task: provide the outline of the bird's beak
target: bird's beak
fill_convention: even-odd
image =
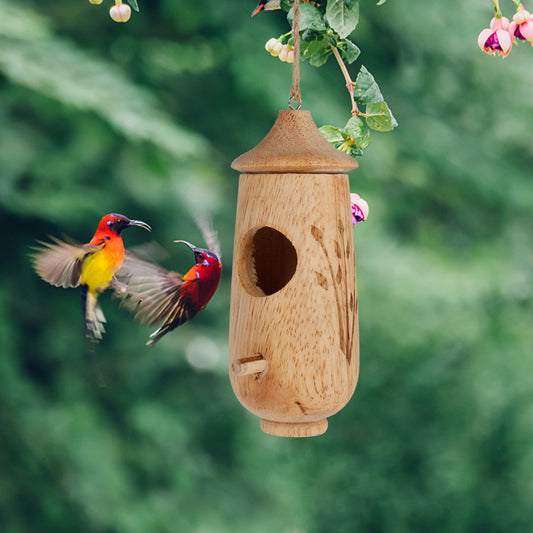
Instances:
[[[173,242],[178,243],[182,243],[189,247],[193,252],[195,251],[196,247],[187,241],[183,240],[176,240]]]
[[[260,2],[254,10],[251,15],[252,18],[264,9],[264,3],[262,3]]]
[[[128,227],[134,226],[138,226],[143,228],[148,231],[151,231],[151,227],[146,223],[142,221],[136,220],[130,220],[128,224]]]

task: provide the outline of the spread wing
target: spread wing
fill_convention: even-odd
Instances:
[[[171,272],[155,264],[141,259],[132,253],[126,251],[122,266],[116,275],[118,283],[115,287],[115,292],[123,301],[123,305],[134,313],[134,318],[146,324],[152,325],[161,322],[166,322],[173,317],[182,316],[187,320],[186,306],[181,296],[181,288],[183,284],[182,276],[175,272]]]
[[[77,287],[80,281],[81,269],[82,264],[85,257],[103,248],[104,244],[100,246],[87,245],[83,245],[72,242],[67,242],[51,237],[52,242],[39,242],[40,246],[33,248],[34,252],[30,256],[34,268],[37,273],[42,279],[55,286],[66,288]]]

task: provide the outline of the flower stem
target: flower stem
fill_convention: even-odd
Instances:
[[[330,44],[333,54],[342,72],[346,82],[346,86],[349,93],[352,106],[351,112],[352,116],[356,116],[360,114],[360,112],[354,98],[354,89],[355,83],[353,82],[337,48]]]
[[[495,9],[495,16],[496,18],[500,18],[502,17],[502,13],[499,4],[499,0],[492,0],[494,1]]]
[[[287,39],[287,43],[288,43],[292,40],[292,36],[293,32],[291,29],[290,31],[286,33],[281,35],[278,39],[280,42],[284,43],[287,37],[289,37],[289,39]]]

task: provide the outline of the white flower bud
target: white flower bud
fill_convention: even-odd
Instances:
[[[271,52],[278,42],[279,41],[275,38],[272,38],[268,40],[265,45],[265,49],[269,52]]]
[[[288,51],[287,56],[286,62],[287,61],[289,63],[294,63],[294,49],[293,51],[292,49]]]
[[[282,62],[286,62],[287,60],[288,53],[288,49],[287,45],[283,45],[282,49],[278,57]]]
[[[283,50],[283,46],[281,42],[278,40],[276,40],[276,42],[270,51],[271,55],[275,57],[278,57],[282,51]]]
[[[129,5],[120,3],[118,3],[110,8],[110,15],[112,19],[116,22],[126,22],[130,19],[131,15],[131,9]]]

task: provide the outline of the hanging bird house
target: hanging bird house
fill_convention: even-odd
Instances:
[[[240,172],[234,247],[229,336],[230,378],[234,392],[242,404],[261,419],[261,429],[266,433],[290,437],[316,436],[326,431],[329,417],[341,409],[351,398],[358,378],[359,360],[358,311],[349,179],[345,172],[358,166],[355,160],[332,147],[319,132],[307,110],[281,110],[272,130],[255,148],[237,158],[231,166]]]

